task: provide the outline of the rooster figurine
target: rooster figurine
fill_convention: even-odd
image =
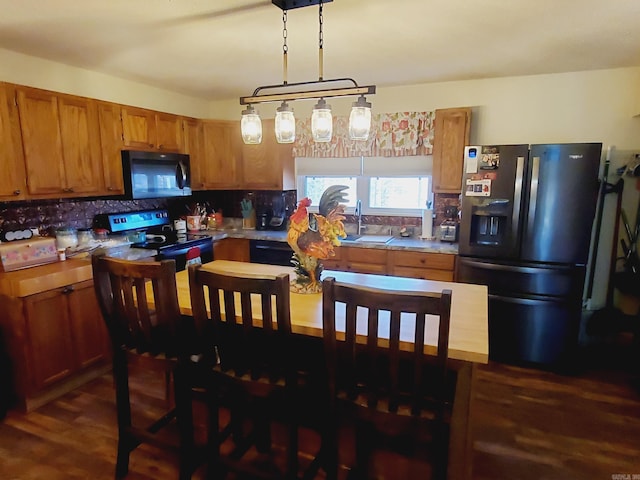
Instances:
[[[287,240],[294,252],[292,261],[297,277],[293,286],[296,292],[315,293],[321,291],[320,276],[322,269],[321,260],[335,255],[334,247],[340,245],[340,237],[346,237],[343,223],[345,206],[341,202],[345,201],[345,191],[349,187],[341,185],[335,185],[326,189],[320,198],[318,214],[309,214],[308,208],[311,204],[310,198],[304,198],[300,201],[296,210],[291,216]]]

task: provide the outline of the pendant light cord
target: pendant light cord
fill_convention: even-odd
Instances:
[[[323,61],[323,4],[322,0],[320,0],[319,7],[319,81],[323,81],[323,66],[324,68]]]
[[[283,10],[283,18],[282,16],[283,24],[283,33],[282,31],[283,37],[283,85],[287,85],[288,81],[287,75],[288,67],[288,51],[287,38],[288,34],[287,27],[287,10]]]

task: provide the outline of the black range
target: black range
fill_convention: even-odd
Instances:
[[[197,254],[196,246],[199,251],[201,261],[205,263],[213,260],[213,236],[206,234],[194,234],[178,235],[173,231],[168,211],[163,209],[105,214],[97,215],[94,220],[94,228],[106,228],[110,233],[127,235],[131,237],[137,237],[140,241],[132,243],[131,247],[155,250],[156,260],[171,259],[175,260],[177,271],[184,270],[188,257]]]

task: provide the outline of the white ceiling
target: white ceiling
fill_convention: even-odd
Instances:
[[[324,78],[352,77],[361,85],[385,86],[455,80],[640,66],[640,0],[336,0],[324,5]],[[257,86],[282,83],[282,11],[267,0],[0,0],[0,48],[40,57],[211,100],[250,95]],[[289,83],[318,80],[318,7],[306,7],[288,11]]]

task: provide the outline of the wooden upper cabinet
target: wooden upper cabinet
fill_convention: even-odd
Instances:
[[[157,134],[156,143],[157,149],[163,151],[169,151],[180,152],[184,150],[184,134],[183,130],[182,117],[163,113],[156,113],[156,130]]]
[[[102,102],[98,102],[97,107],[100,137],[100,149],[104,181],[104,194],[110,195],[124,194],[124,188],[121,151],[124,147],[122,129],[120,105]]]
[[[196,190],[219,189],[240,189],[241,167],[241,147],[240,124],[236,121],[212,120],[202,120],[203,154],[200,159],[192,160],[192,189]]]
[[[26,170],[28,193],[35,196],[75,196],[79,194],[97,194],[102,188],[102,173],[100,169],[98,128],[97,115],[94,101],[86,98],[57,94],[47,91],[23,87],[18,87],[17,98]]]
[[[95,101],[80,97],[64,95],[58,97],[58,104],[65,173],[65,191],[73,193],[96,194],[102,191],[104,186],[102,167],[100,156],[100,146],[99,125]]]
[[[464,149],[469,142],[469,136],[471,113],[471,108],[454,108],[450,109],[440,109],[436,110],[434,129],[433,160],[433,190],[437,193],[460,193],[461,189]]]
[[[193,171],[193,164],[199,165],[202,161],[204,145],[203,144],[203,128],[202,123],[199,119],[191,118],[183,118],[184,143],[185,147],[183,152],[189,155]]]
[[[20,87],[17,92],[17,98],[22,136],[29,194],[61,194],[65,188],[64,171],[64,164],[61,135],[59,125],[58,106],[56,94],[45,91]]]
[[[156,145],[156,131],[155,112],[143,109],[132,107],[121,107],[121,116],[123,132],[123,138],[125,147],[133,149],[154,149]]]
[[[19,200],[25,198],[26,191],[26,177],[20,132],[19,119],[15,99],[15,91],[13,86],[0,82],[0,163],[3,167],[3,171],[0,177],[0,200]]]
[[[184,142],[182,126],[182,117],[134,107],[122,106],[121,112],[124,146],[130,149],[152,150],[178,152],[183,150]]]
[[[294,161],[293,152],[293,144],[281,144],[277,143],[274,132],[274,120],[263,120],[263,136],[261,144],[255,145],[248,145],[242,144],[242,187],[248,189],[285,190],[295,189]]]

